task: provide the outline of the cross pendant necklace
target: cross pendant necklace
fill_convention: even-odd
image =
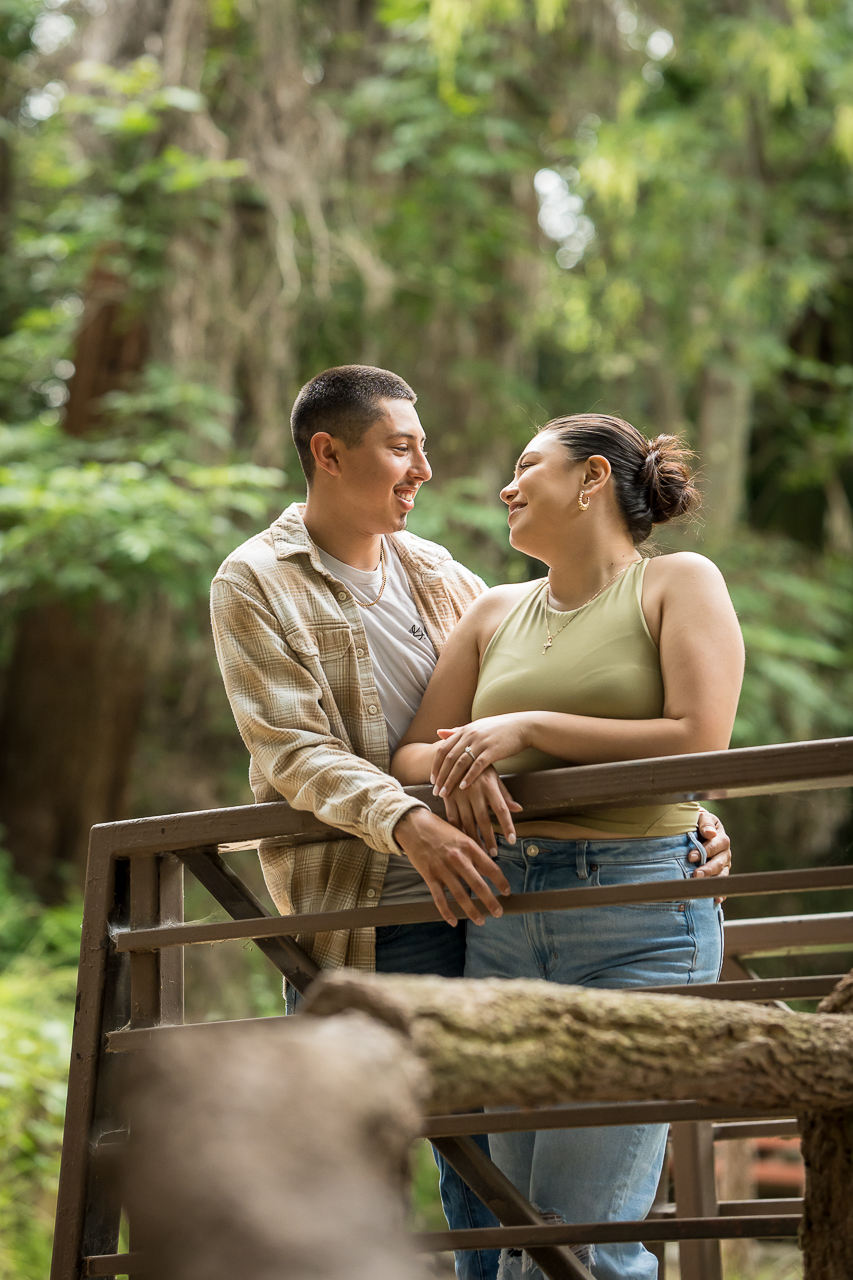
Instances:
[[[573,611],[561,628],[556,632],[556,636],[560,635],[577,616],[585,608],[601,595],[605,589],[609,586],[628,569],[640,561],[633,561],[616,572],[590,599]],[[544,603],[545,621],[547,638],[543,646],[542,655],[543,657],[553,645],[555,637],[550,631],[549,620],[549,590],[550,584],[547,578],[544,585]]]

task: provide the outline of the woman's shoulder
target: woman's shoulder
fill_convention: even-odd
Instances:
[[[513,607],[521,600],[541,586],[545,580],[541,579],[536,582],[527,582],[503,584],[489,588],[474,600],[465,613],[459,625],[477,636],[481,644],[486,637],[490,637]]]
[[[695,552],[673,552],[652,557],[648,561],[646,569],[646,579],[648,583],[662,586],[691,585],[701,585],[705,583],[719,583],[722,579],[721,571],[710,558]]]

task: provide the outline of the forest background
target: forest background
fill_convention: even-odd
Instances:
[[[747,640],[748,665],[735,746],[853,733],[853,268],[853,6],[833,0],[649,0],[51,0],[0,0],[0,669],[0,816],[4,854],[0,901],[0,1280],[47,1275],[87,833],[95,821],[248,802],[247,761],[222,691],[206,620],[207,584],[222,556],[303,492],[287,421],[299,385],[325,366],[358,361],[396,369],[416,388],[436,478],[420,497],[409,527],[448,546],[491,582],[536,576],[541,568],[510,551],[497,492],[533,428],[555,415],[591,409],[623,415],[647,432],[682,431],[698,451],[705,504],[701,520],[658,543],[702,548],[726,573]],[[849,860],[853,827],[846,792],[723,806],[741,871]],[[191,948],[190,997],[201,1017],[280,1011],[280,992],[251,949]],[[768,910],[839,909],[813,895]]]

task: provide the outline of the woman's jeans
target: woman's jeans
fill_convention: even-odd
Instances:
[[[466,925],[462,920],[455,928],[442,921],[432,923],[380,927],[376,929],[376,971],[380,973],[399,973],[459,978],[464,974],[466,943]],[[451,1230],[498,1227],[498,1221],[438,1152],[433,1150],[439,1170],[439,1187],[443,1210]],[[498,1250],[456,1252],[456,1274],[459,1280],[496,1280],[500,1255]],[[295,1013],[301,999],[291,986],[287,988],[287,1013]],[[474,1139],[488,1155],[489,1139],[480,1134]]]
[[[722,963],[722,912],[710,899],[679,902],[617,906],[493,918],[468,931],[465,977],[529,978],[605,989],[717,981]],[[667,1125],[628,1125],[490,1136],[490,1152],[495,1163],[549,1220],[573,1223],[645,1219],[653,1202],[665,1155]],[[688,852],[702,847],[692,834],[665,838],[606,840],[519,839],[513,846],[498,838],[498,862],[514,893],[690,878],[695,865],[687,861]],[[655,1258],[638,1244],[602,1245],[576,1250],[598,1280],[654,1280],[658,1270]],[[542,1273],[521,1251],[505,1250],[501,1257],[500,1280],[540,1280]]]

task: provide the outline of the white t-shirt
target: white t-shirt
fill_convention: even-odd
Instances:
[[[387,727],[390,751],[392,755],[416,713],[437,660],[437,656],[419,614],[399,557],[388,539],[383,539],[386,564],[386,586],[378,603],[361,611],[378,693]],[[379,905],[429,899],[430,895],[423,879],[404,857],[391,856]],[[350,590],[355,600],[363,606],[376,599],[382,584],[382,565],[374,571],[359,570],[340,561],[318,548],[319,558],[326,568]]]

